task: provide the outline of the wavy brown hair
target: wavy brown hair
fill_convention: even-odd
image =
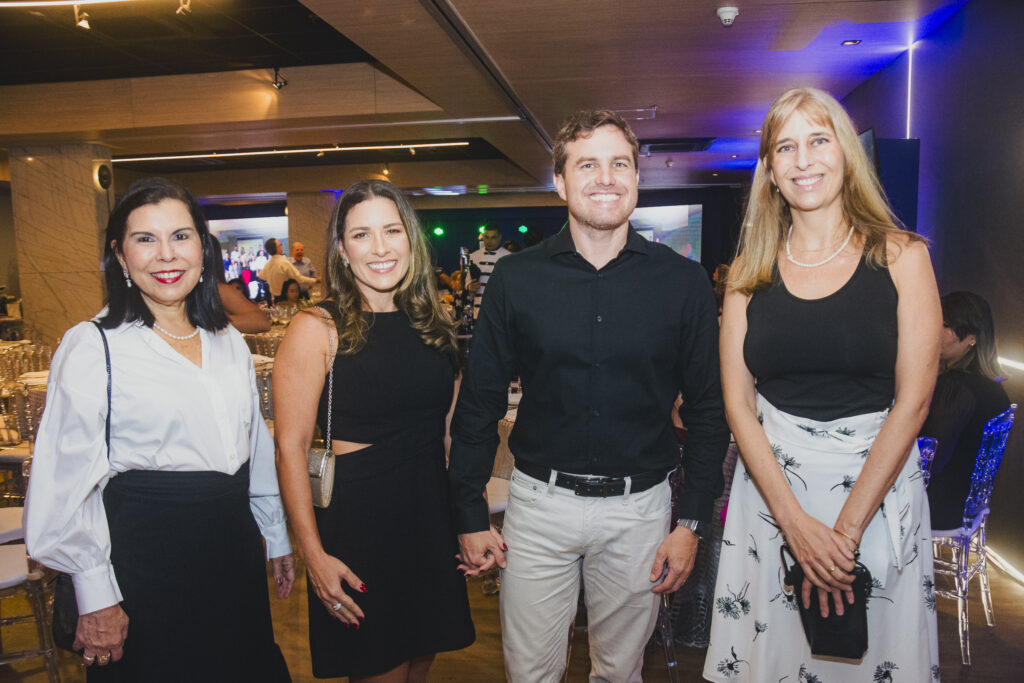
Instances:
[[[737,256],[743,256],[730,271],[729,288],[750,294],[771,284],[777,264],[778,254],[792,220],[789,205],[771,181],[769,172],[774,158],[776,141],[781,130],[792,114],[799,111],[816,124],[832,127],[844,156],[844,174],[842,192],[842,206],[845,219],[853,228],[864,248],[866,264],[873,268],[885,267],[898,253],[887,253],[888,237],[897,234],[904,235],[911,241],[925,241],[923,237],[903,229],[888,204],[873,167],[861,145],[850,117],[837,100],[827,93],[814,88],[805,87],[788,90],[771,105],[763,125],[758,160],[737,248]]]
[[[371,321],[364,314],[366,303],[350,268],[346,266],[339,250],[343,240],[346,217],[356,205],[374,198],[388,199],[394,203],[402,220],[410,245],[410,266],[393,294],[396,307],[404,313],[425,344],[445,354],[457,370],[461,363],[454,326],[442,311],[427,243],[415,212],[401,191],[389,182],[378,180],[357,181],[347,188],[336,206],[328,229],[325,262],[326,286],[337,307],[335,321],[338,331],[338,353],[344,355],[356,354],[365,346]]]
[[[595,130],[605,125],[612,125],[621,131],[631,146],[634,165],[634,170],[638,168],[639,145],[637,137],[625,120],[618,114],[611,110],[580,110],[567,117],[556,135],[553,145],[553,166],[555,175],[563,175],[565,166],[568,156],[568,145],[580,138],[588,137],[593,134]]]

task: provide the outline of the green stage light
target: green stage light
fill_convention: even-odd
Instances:
[[[528,227],[524,225],[520,225],[518,228],[518,232],[522,233],[524,234],[528,232]]]
[[[485,225],[481,225],[478,229],[478,233],[482,233],[481,234],[485,231],[486,227]]]
[[[443,227],[439,226],[438,226],[433,229],[433,233],[437,236],[443,236],[445,231]]]

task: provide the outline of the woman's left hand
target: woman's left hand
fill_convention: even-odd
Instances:
[[[284,556],[273,558],[271,560],[275,580],[278,586],[277,591],[278,598],[283,599],[287,598],[290,594],[295,580],[295,561],[292,553]]]

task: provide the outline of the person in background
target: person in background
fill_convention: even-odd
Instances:
[[[507,240],[503,245],[504,249],[510,253],[516,253],[522,250],[522,245],[518,241],[512,240]]]
[[[273,441],[260,414],[252,357],[241,335],[230,326],[221,306],[215,273],[223,272],[200,207],[186,189],[159,177],[132,183],[109,215],[103,264],[109,305],[96,318],[103,330],[86,321],[68,330],[53,358],[44,413],[37,438],[24,518],[27,550],[36,561],[72,576],[79,610],[75,647],[81,649],[89,682],[234,681],[290,681],[289,672],[273,635],[264,558],[271,557],[280,599],[289,595],[294,579],[294,567],[274,465]],[[111,409],[103,338],[109,345]]]
[[[304,276],[311,278],[316,278],[315,268],[309,258],[305,258],[305,252],[303,243],[296,241],[292,246],[292,257],[291,262],[299,273]],[[309,298],[309,292],[308,287],[300,287],[301,298]]]
[[[267,312],[262,308],[251,301],[248,296],[248,288],[240,277],[226,283],[218,282],[217,286],[222,305],[231,325],[244,334],[253,334],[267,331],[271,329],[271,321]]]
[[[426,240],[413,210],[400,190],[386,181],[360,181],[344,190],[328,229],[327,264],[330,298],[294,317],[275,358],[273,385],[279,474],[291,525],[308,570],[309,636],[314,676],[384,683],[423,683],[436,653],[466,647],[474,640],[465,582],[453,560],[457,550],[445,477],[445,437],[460,361],[453,325],[442,312]],[[317,424],[336,456],[332,499],[329,507],[313,509],[307,455]]]
[[[933,529],[946,530],[960,528],[966,498],[969,493],[973,469],[982,440],[985,423],[1009,407],[1010,401],[1001,384],[1002,369],[999,364],[990,305],[981,296],[961,290],[941,297],[943,324],[940,339],[940,359],[942,371],[935,386],[927,419],[920,431],[921,435],[938,439],[927,491]]]
[[[579,111],[568,118],[556,136],[553,158],[555,188],[568,205],[569,227],[539,246],[500,259],[487,285],[454,418],[449,473],[464,567],[470,575],[501,565],[501,627],[507,678],[516,683],[560,680],[565,667],[569,623],[576,610],[582,578],[588,614],[592,681],[640,681],[644,648],[654,628],[661,596],[679,589],[693,567],[699,536],[723,487],[722,462],[730,440],[721,403],[717,353],[718,328],[710,284],[702,266],[640,236],[628,223],[638,197],[638,139],[615,111]],[[490,526],[485,491],[499,442],[497,423],[506,413],[509,382],[516,373],[522,378],[523,393],[508,446],[515,456],[502,537]],[[689,434],[683,462],[687,477],[679,494],[680,520],[671,531],[671,491],[667,476],[680,465],[680,449],[668,414],[678,393],[685,398],[681,409]]]
[[[301,300],[300,291],[298,282],[293,279],[289,279],[284,282],[279,295],[275,297],[275,306],[290,317],[299,311]]]
[[[730,266],[721,327],[721,364],[726,413],[742,457],[733,480],[717,578],[710,642],[703,674],[711,682],[934,680],[939,663],[929,519],[915,441],[926,412],[938,365],[939,299],[925,239],[898,227],[847,113],[831,95],[809,87],[784,92],[770,107],[763,126],[758,160],[734,263]],[[861,661],[813,657],[803,631],[796,601],[808,607],[812,589],[818,592],[822,614],[843,613],[856,599],[851,588],[857,552],[875,581],[867,611],[869,644]],[[785,543],[808,577],[791,592],[782,584],[781,546]]]
[[[483,295],[488,281],[497,261],[510,253],[507,249],[502,246],[502,238],[499,228],[492,224],[485,224],[484,229],[481,234],[481,247],[470,254],[470,262],[480,271],[468,285],[468,289],[473,295],[474,317],[478,316]]]
[[[265,244],[266,251],[270,256],[269,260],[259,273],[259,278],[268,282],[269,290],[272,294],[281,292],[285,280],[294,279],[302,286],[308,287],[321,281],[317,278],[303,276],[296,268],[281,252],[281,242],[274,238],[269,238]]]

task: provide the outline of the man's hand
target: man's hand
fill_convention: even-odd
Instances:
[[[653,593],[671,593],[679,589],[688,577],[694,565],[699,540],[696,534],[686,527],[677,527],[659,546],[649,579],[652,583],[657,582],[664,574],[664,580],[652,588]]]
[[[457,557],[461,563],[458,567],[468,576],[473,576],[489,569],[496,563],[502,568],[506,567],[506,560],[504,552],[507,548],[500,534],[492,525],[489,530],[458,535],[461,553]]]

